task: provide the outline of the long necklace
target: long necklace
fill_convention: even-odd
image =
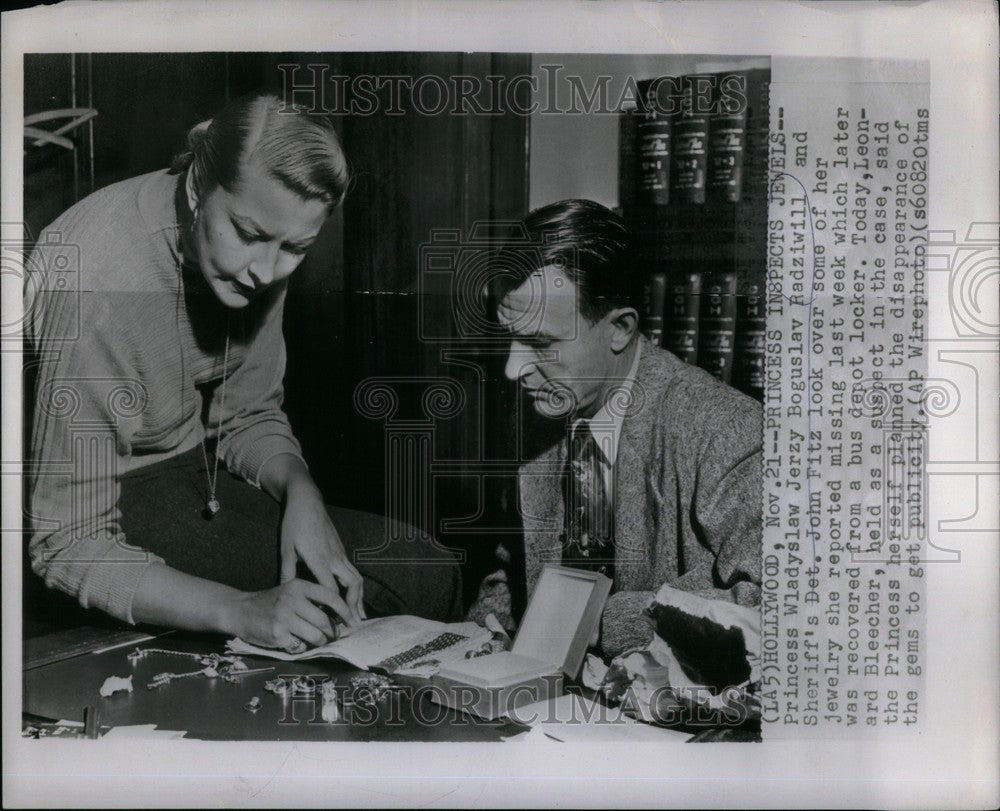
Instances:
[[[210,518],[219,512],[221,506],[216,496],[216,488],[218,476],[219,458],[219,450],[223,437],[223,415],[225,410],[226,392],[230,343],[230,331],[227,324],[227,330],[224,356],[221,399],[216,428],[216,438],[214,450],[214,462],[211,474],[208,473],[209,463],[204,436],[201,445],[208,483],[208,491],[209,495],[206,505],[206,517]]]
[[[231,332],[228,321],[223,363],[222,388],[219,413],[216,426],[216,436],[214,450],[214,463],[210,474],[206,444],[206,436],[202,436],[201,446],[206,475],[208,482],[208,497],[204,514],[207,519],[213,518],[222,508],[217,498],[217,489],[219,458],[219,448],[223,439],[223,419],[225,411],[226,390]],[[178,275],[178,296],[176,307],[175,318],[183,305],[184,293],[183,268],[183,262],[179,260],[177,265]],[[192,212],[193,216],[190,226],[190,231],[193,236],[198,219],[198,210],[196,205]],[[183,347],[181,353],[181,361],[183,365]]]

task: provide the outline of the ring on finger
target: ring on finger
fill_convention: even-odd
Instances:
[[[295,639],[293,642],[285,646],[286,652],[292,655],[296,655],[306,650],[306,644],[300,639]]]

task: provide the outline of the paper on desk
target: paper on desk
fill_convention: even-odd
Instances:
[[[512,710],[507,717],[531,727],[531,732],[506,739],[513,741],[532,741],[538,739],[539,731],[549,738],[560,742],[685,742],[692,734],[643,723],[627,716],[620,707],[610,707],[570,692],[557,698],[528,705]]]
[[[501,738],[502,742],[533,743],[543,742],[550,745],[556,742],[553,738],[546,736],[540,725],[532,728],[526,732],[521,732]]]
[[[692,738],[691,734],[667,728],[652,726],[638,722],[631,723],[597,724],[542,724],[540,728],[546,736],[565,743],[603,743],[607,742],[626,743],[682,743]]]
[[[227,646],[232,653],[258,656],[288,661],[297,661],[322,658],[338,659],[361,669],[380,667],[392,672],[423,675],[424,670],[433,671],[440,662],[463,657],[467,651],[488,642],[492,637],[491,632],[474,622],[443,623],[407,615],[402,615],[362,621],[352,628],[344,627],[342,637],[330,643],[293,655],[281,650],[263,648],[247,643],[240,639],[230,640]],[[444,637],[447,633],[459,638]]]
[[[112,728],[101,737],[114,739],[121,738],[135,738],[172,740],[182,738],[187,734],[182,731],[156,729],[156,724],[145,724],[141,725],[118,726]]]

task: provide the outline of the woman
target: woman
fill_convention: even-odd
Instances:
[[[365,616],[365,602],[381,613],[418,613],[442,620],[458,617],[460,593],[455,562],[428,543],[406,553],[432,557],[432,566],[372,567],[363,579],[334,524],[352,548],[381,545],[383,523],[373,516],[325,507],[281,407],[284,352],[281,321],[286,282],[343,196],[349,179],[346,161],[330,123],[284,108],[278,97],[259,95],[238,100],[190,132],[188,150],[170,169],[115,184],[89,196],[58,218],[39,241],[26,288],[26,331],[39,355],[39,376],[32,448],[35,470],[30,482],[32,567],[48,584],[122,620],[228,633],[260,645],[297,652],[335,637],[336,619],[351,624]],[[61,270],[78,271],[79,293],[67,290]],[[298,578],[302,564],[313,578]]]

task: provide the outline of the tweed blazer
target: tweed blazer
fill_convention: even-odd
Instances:
[[[663,583],[707,597],[752,606],[760,602],[762,522],[762,415],[759,403],[641,338],[641,355],[629,402],[618,405],[625,408],[614,471],[615,565],[613,588],[602,618],[601,647],[608,655],[649,641],[652,626],[643,617],[643,610]],[[559,563],[562,554],[563,502],[562,478],[566,475],[567,442],[562,439],[519,469],[519,498],[524,534],[524,575],[530,595],[545,562]],[[479,597],[501,613],[506,583],[488,578]],[[481,605],[469,612],[473,617],[484,613]]]

